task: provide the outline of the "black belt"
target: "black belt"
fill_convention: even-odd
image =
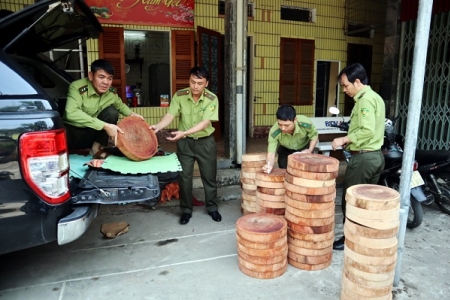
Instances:
[[[186,136],[186,138],[196,140],[204,139],[209,137],[211,136],[199,137],[192,137]]]
[[[381,150],[358,150],[354,151],[347,151],[353,155],[366,153],[379,151]]]

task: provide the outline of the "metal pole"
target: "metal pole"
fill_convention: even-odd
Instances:
[[[404,247],[407,219],[410,201],[410,191],[413,160],[415,153],[419,123],[424,80],[427,52],[433,0],[419,0],[418,20],[417,18],[413,64],[411,82],[410,99],[408,109],[406,132],[405,143],[402,166],[402,174],[400,182],[400,195],[401,199],[400,216],[400,224],[398,236],[398,254],[394,280],[394,286],[398,286],[400,279],[400,273],[402,261],[402,256]]]
[[[237,0],[236,45],[236,119],[236,146],[237,154],[236,161],[240,164],[242,160],[242,154],[244,154],[246,145],[245,141],[246,101],[246,90],[245,86],[246,68],[246,40],[247,0]]]

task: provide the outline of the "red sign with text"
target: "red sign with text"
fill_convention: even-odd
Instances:
[[[116,0],[112,1],[96,0],[85,0],[86,4],[90,7],[101,23],[116,24],[152,25],[180,27],[194,27],[194,0]]]

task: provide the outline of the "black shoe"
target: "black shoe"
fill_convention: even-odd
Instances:
[[[333,243],[333,249],[336,250],[344,250],[345,240],[345,236],[342,236],[341,238]]]
[[[212,218],[214,221],[219,222],[223,219],[222,218],[219,212],[218,211],[214,211],[212,212],[208,212],[208,213]]]
[[[182,213],[182,214],[180,218],[180,224],[184,225],[187,224],[192,216],[191,214],[187,213]]]

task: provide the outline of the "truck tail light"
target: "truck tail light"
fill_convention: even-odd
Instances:
[[[64,203],[70,198],[69,185],[69,169],[66,134],[64,129],[47,131],[31,132],[23,134],[19,140],[19,144],[22,174],[24,179],[35,193],[44,201],[51,205],[56,205]]]

